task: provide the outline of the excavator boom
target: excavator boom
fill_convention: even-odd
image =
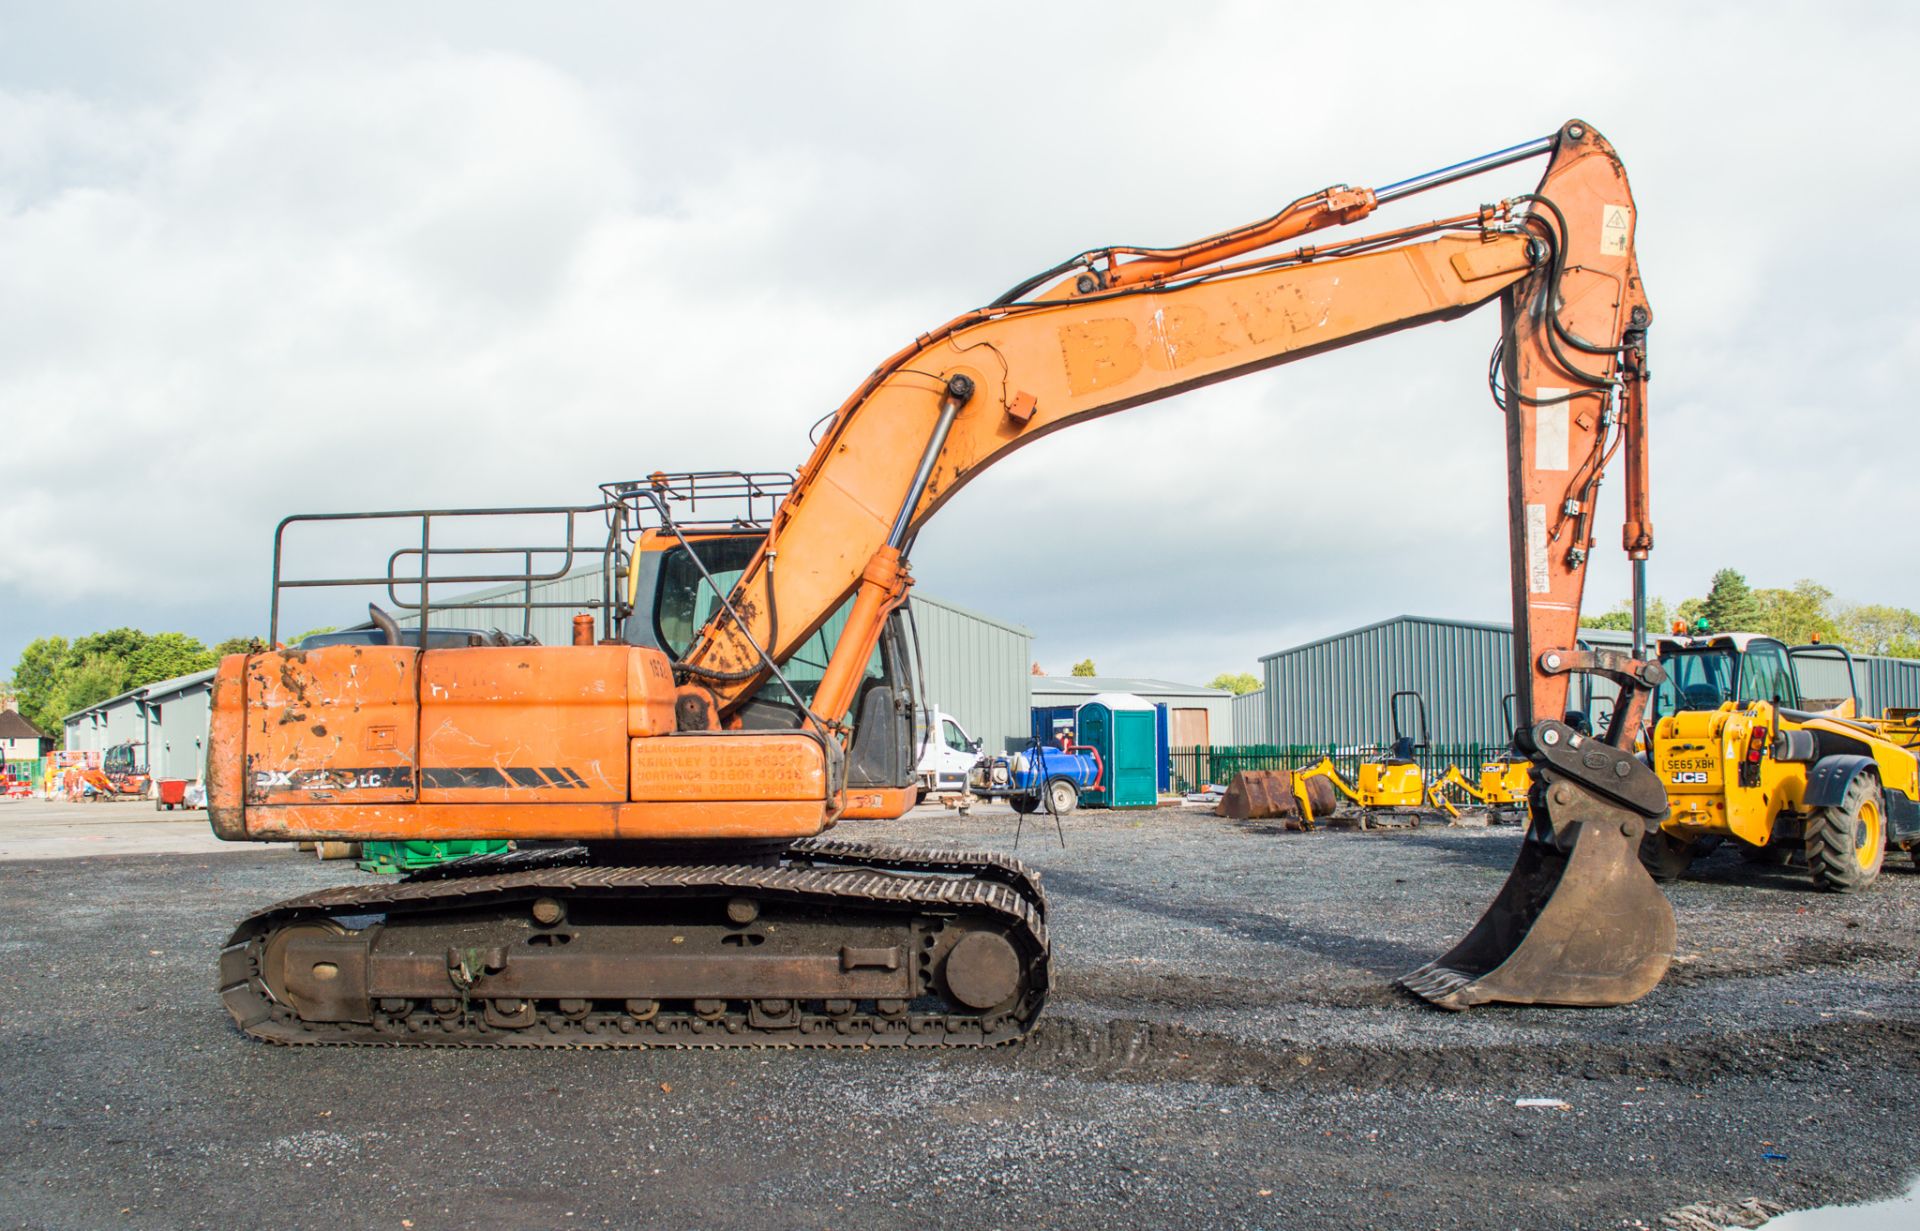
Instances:
[[[1645,336],[1651,320],[1633,253],[1634,203],[1613,148],[1578,120],[1551,136],[1377,190],[1339,186],[1297,200],[1269,219],[1175,248],[1087,251],[918,338],[885,361],[827,421],[813,451],[767,520],[693,530],[674,521],[675,475],[608,487],[611,544],[633,539],[622,619],[599,643],[582,615],[571,647],[408,640],[382,612],[367,643],[229,657],[216,682],[208,781],[214,830],[234,839],[544,838],[578,842],[585,869],[550,851],[467,865],[442,883],[316,895],[258,913],[241,926],[222,962],[224,996],[249,1032],[282,1041],[581,1042],[999,1042],[1025,1032],[1046,996],[1045,903],[1030,873],[994,855],[929,856],[815,837],[843,816],[898,816],[911,803],[911,696],[897,683],[913,536],[975,474],[1029,441],[1107,414],[1500,302],[1502,328],[1492,384],[1506,420],[1519,738],[1535,764],[1531,825],[1509,886],[1462,945],[1402,982],[1451,1009],[1490,1000],[1598,1005],[1632,1000],[1656,984],[1672,952],[1672,914],[1634,856],[1640,830],[1666,806],[1659,784],[1625,746],[1659,667],[1572,649],[1602,476],[1616,450],[1628,451],[1626,549],[1638,561],[1647,554]],[[1285,245],[1362,219],[1383,203],[1542,154],[1549,163],[1536,191],[1395,231]],[[1623,689],[1610,732],[1593,740],[1562,724],[1570,673],[1606,674]],[[638,593],[675,575],[713,591],[676,643]],[[800,649],[838,623],[825,662],[804,689],[790,677]],[[419,513],[422,626],[431,518]],[[650,509],[653,522],[637,537],[627,515]]]

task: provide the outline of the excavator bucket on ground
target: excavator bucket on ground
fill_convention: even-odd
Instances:
[[[1650,773],[1615,772],[1628,755],[1597,739],[1582,737],[1560,723],[1541,723],[1554,746],[1580,758],[1591,775],[1567,776],[1536,760],[1531,822],[1513,869],[1498,896],[1468,935],[1445,955],[1399,980],[1403,987],[1439,1007],[1458,1010],[1489,1002],[1606,1007],[1636,1001],[1657,986],[1671,962],[1677,930],[1670,904],[1640,863],[1638,851],[1650,817],[1664,813],[1664,795]],[[1588,789],[1595,780],[1622,787],[1627,798]]]
[[[1217,815],[1239,820],[1285,818],[1288,828],[1312,829],[1317,818],[1331,815],[1337,804],[1337,797],[1331,784],[1321,777],[1312,777],[1284,770],[1236,772],[1216,810]]]
[[[1300,811],[1291,783],[1291,774],[1286,771],[1242,771],[1234,775],[1216,810],[1217,815],[1233,819],[1266,819],[1295,817]]]

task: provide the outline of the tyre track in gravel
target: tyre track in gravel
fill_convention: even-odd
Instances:
[[[1044,1020],[1020,1049],[995,1054],[989,1061],[1013,1069],[1096,1080],[1138,1083],[1187,1082],[1277,1090],[1320,1087],[1345,1091],[1495,1087],[1575,1075],[1591,1080],[1701,1083],[1772,1075],[1783,1081],[1816,1082],[1869,1056],[1889,1069],[1920,1074],[1920,1019],[1841,1022],[1797,1029],[1710,1035],[1660,1044],[1574,1043],[1550,1047],[1510,1044],[1478,1047],[1272,1046],[1174,1024],[1134,1019],[1093,1020],[1058,1015]]]

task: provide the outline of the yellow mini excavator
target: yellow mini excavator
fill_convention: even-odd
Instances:
[[[1295,773],[1303,782],[1319,776],[1327,779],[1337,792],[1363,811],[1364,825],[1373,826],[1417,826],[1421,819],[1440,811],[1457,820],[1461,812],[1442,790],[1446,777],[1429,783],[1418,755],[1431,748],[1430,731],[1424,699],[1416,690],[1401,690],[1391,693],[1387,707],[1393,736],[1380,755],[1359,762],[1352,785],[1345,780],[1330,757]]]

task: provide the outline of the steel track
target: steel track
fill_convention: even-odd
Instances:
[[[1028,1033],[1050,987],[1043,899],[1036,874],[1004,855],[816,839],[794,845],[785,864],[769,867],[717,866],[604,867],[585,865],[581,848],[545,848],[462,860],[405,880],[324,890],[278,903],[243,920],[220,956],[221,995],[237,1024],[250,1036],[274,1043],[457,1047],[990,1046],[1011,1042]],[[985,1014],[943,999],[929,976],[915,1002],[796,1002],[781,1025],[769,1026],[752,1001],[730,1001],[697,1012],[693,1000],[661,1001],[647,1017],[622,1010],[619,1002],[549,999],[527,1002],[532,1019],[521,1028],[490,1024],[483,1000],[470,1000],[451,982],[443,999],[376,1003],[366,1021],[308,1021],[273,992],[265,968],[269,942],[289,926],[343,920],[364,926],[377,917],[381,926],[449,911],[514,913],[543,896],[579,902],[656,905],[664,912],[693,900],[738,897],[889,919],[908,926],[996,931],[1012,945],[1020,961],[1019,988],[1010,1001]]]

